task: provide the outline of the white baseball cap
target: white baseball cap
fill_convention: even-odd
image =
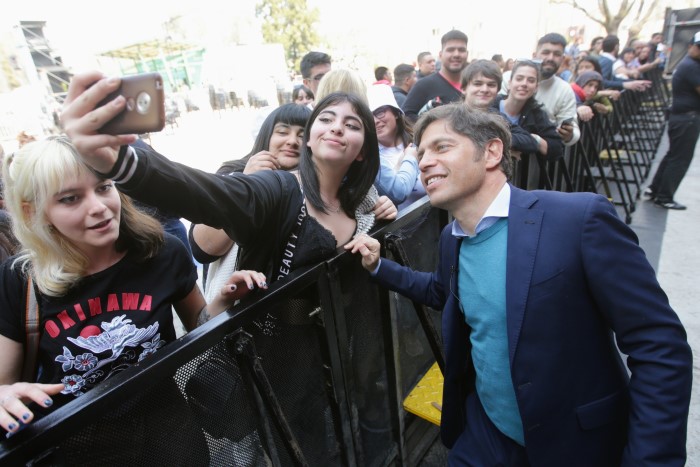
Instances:
[[[373,112],[381,107],[388,106],[395,108],[402,114],[404,113],[397,103],[390,85],[384,84],[374,84],[367,89],[367,94],[370,110]]]

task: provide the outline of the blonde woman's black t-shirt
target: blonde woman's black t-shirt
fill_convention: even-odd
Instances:
[[[181,241],[166,233],[164,245],[155,257],[142,262],[128,254],[120,261],[107,269],[84,278],[63,297],[37,296],[41,317],[40,330],[41,334],[38,360],[40,371],[38,383],[64,383],[63,394],[77,396],[82,395],[100,382],[141,361],[175,338],[171,305],[187,296],[196,284],[197,274],[191,258]],[[24,326],[26,279],[9,259],[0,270],[0,335],[24,344],[26,337]]]

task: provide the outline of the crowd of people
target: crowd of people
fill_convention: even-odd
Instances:
[[[189,331],[240,300],[334,254],[343,247],[359,255],[375,281],[443,312],[446,365],[442,434],[454,465],[522,465],[544,463],[563,465],[575,458],[587,465],[641,465],[650,458],[671,466],[684,459],[691,358],[684,331],[634,237],[605,198],[591,194],[544,193],[515,188],[510,182],[524,154],[554,162],[580,139],[579,123],[610,113],[621,91],[638,92],[651,86],[644,74],[664,63],[658,34],[648,43],[636,39],[621,51],[617,36],[594,39],[588,52],[571,46],[561,34],[551,32],[538,39],[532,60],[468,59],[468,36],[455,29],[443,35],[437,60],[429,51],[418,54],[416,64],[377,67],[372,85],[355,71],[333,68],[329,54],[310,51],[300,63],[303,84],[295,87],[291,102],[274,109],[262,123],[255,145],[245,157],[224,162],[215,175],[172,162],[133,135],[108,135],[97,131],[127,105],[121,96],[100,107],[95,106],[119,86],[119,80],[88,71],[72,78],[61,119],[65,135],[28,143],[3,160],[3,229],[0,238],[5,260],[0,271],[0,425],[11,435],[35,417],[29,401],[41,408],[63,404],[141,360],[175,339],[171,305]],[[437,273],[418,273],[379,258],[379,243],[366,234],[427,196],[434,207],[446,209],[456,220],[443,231]],[[667,155],[648,193],[662,209],[686,209],[672,198],[684,173],[675,160],[689,147],[688,118],[698,128],[700,33],[696,35],[681,69],[668,133],[685,145]],[[164,233],[161,223],[134,206],[133,200],[193,222],[188,239]],[[203,296],[190,254],[209,267]],[[25,323],[35,302],[39,317],[38,339]],[[609,334],[629,357],[630,381]]]

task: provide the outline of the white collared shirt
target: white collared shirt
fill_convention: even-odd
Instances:
[[[509,183],[505,183],[496,197],[489,206],[480,220],[477,224],[475,231],[475,235],[471,236],[466,233],[456,220],[453,222],[452,235],[456,237],[473,237],[495,224],[501,218],[507,218],[509,214],[509,208],[511,191]],[[370,276],[375,276],[381,265],[381,258],[379,258],[377,265],[374,270],[370,272]]]
[[[452,231],[452,235],[456,237],[474,237],[483,231],[495,224],[501,218],[507,218],[509,214],[509,208],[511,193],[510,185],[506,182],[494,200],[491,203],[479,221],[476,226],[474,235],[469,235],[456,220],[453,224]]]

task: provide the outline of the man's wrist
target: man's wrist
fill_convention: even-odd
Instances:
[[[381,258],[379,258],[376,266],[370,273],[371,276],[376,276],[381,265]]]

